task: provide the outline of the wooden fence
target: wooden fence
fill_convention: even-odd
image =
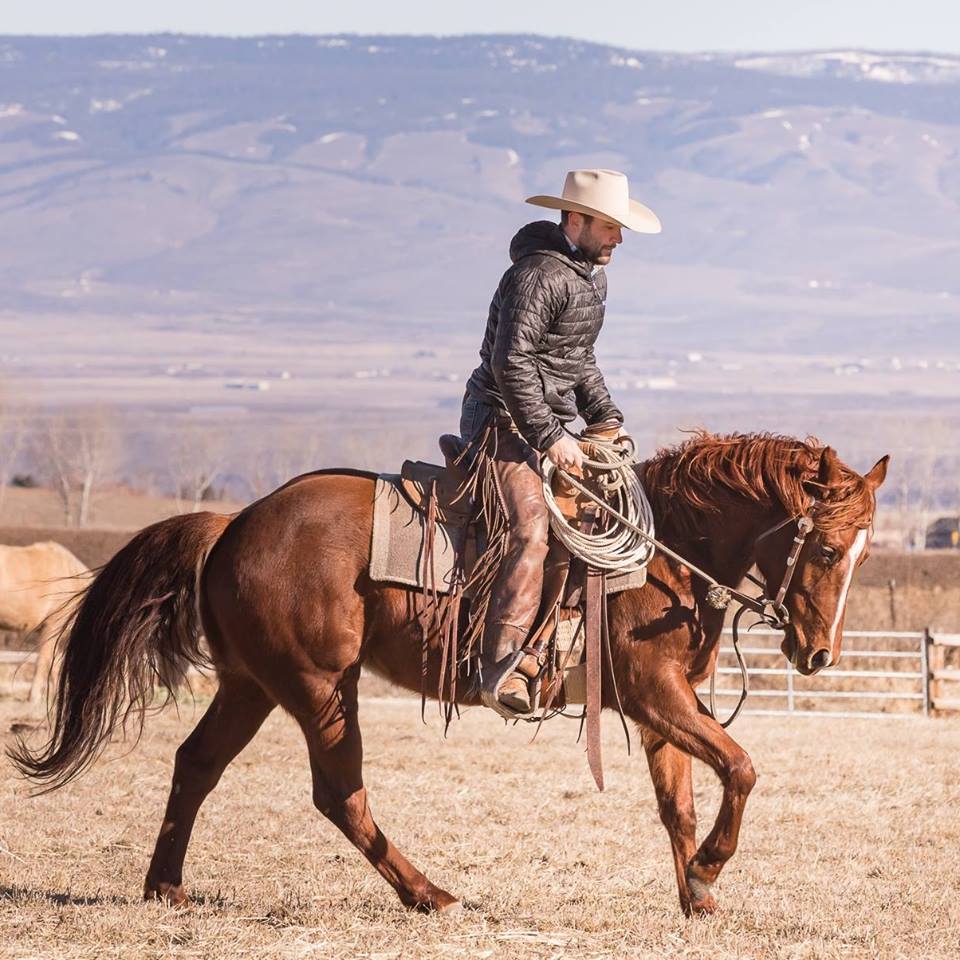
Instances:
[[[947,667],[947,652],[951,649],[960,649],[960,634],[932,634],[924,630],[924,641],[926,668],[926,704],[928,710],[941,712],[960,711],[960,669]]]
[[[938,715],[960,710],[960,669],[948,667],[948,650],[960,648],[960,634],[933,634],[929,629],[917,632],[844,631],[844,648],[840,666],[809,678],[801,676],[783,657],[778,648],[783,635],[774,630],[759,629],[750,632],[741,648],[748,666],[751,688],[744,714],[847,717],[852,718],[895,718]],[[722,714],[725,700],[730,706],[740,696],[739,683],[740,671],[734,661],[732,647],[722,646],[716,681],[718,705]],[[35,652],[0,650],[0,665],[16,669],[35,660]],[[10,691],[10,671],[6,670],[0,693]],[[698,692],[704,701],[709,692],[706,683]]]

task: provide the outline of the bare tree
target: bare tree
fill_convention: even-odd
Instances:
[[[241,471],[255,498],[262,497],[291,478],[318,468],[320,464],[324,445],[315,429],[288,425],[271,431],[265,435],[265,441],[261,448],[244,453]]]
[[[122,445],[122,429],[116,412],[101,407],[73,415],[53,415],[46,418],[36,439],[36,454],[42,474],[59,497],[66,526],[86,526],[90,520],[96,493],[103,483],[113,479],[119,464]]]
[[[71,526],[74,514],[74,476],[71,451],[70,428],[66,417],[59,415],[48,417],[42,427],[36,445],[36,455],[41,475],[58,496],[63,514],[64,525]]]
[[[2,509],[8,485],[24,444],[24,415],[21,409],[10,406],[0,392],[0,509]]]
[[[202,502],[209,494],[217,480],[224,472],[228,454],[227,434],[223,426],[197,425],[186,425],[167,436],[167,468],[172,481],[179,513],[197,512]]]

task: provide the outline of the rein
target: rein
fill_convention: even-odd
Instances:
[[[544,454],[541,458],[541,472],[545,478],[545,488],[549,487],[549,477],[555,472],[617,522],[656,549],[688,568],[696,576],[707,584],[706,600],[713,609],[726,610],[734,600],[740,605],[732,622],[733,646],[740,670],[742,689],[737,705],[726,720],[720,721],[716,713],[715,694],[716,664],[711,675],[708,712],[724,729],[734,722],[744,705],[749,689],[748,671],[739,645],[739,622],[747,609],[757,614],[759,621],[774,629],[784,630],[789,623],[789,613],[784,602],[796,570],[797,561],[807,538],[814,528],[812,513],[817,504],[816,500],[812,501],[806,514],[787,518],[760,534],[754,542],[754,550],[761,541],[792,523],[796,523],[797,531],[787,557],[784,575],[774,599],[766,597],[767,585],[748,574],[748,578],[765,592],[756,598],[724,584],[661,542],[650,532],[643,529],[568,472],[554,466]],[[595,470],[611,471],[634,465],[632,445],[616,463],[587,460],[586,465]]]

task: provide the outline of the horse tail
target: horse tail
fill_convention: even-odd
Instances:
[[[172,517],[143,529],[106,564],[78,596],[78,602],[62,626],[57,641],[62,650],[61,675],[51,712],[51,735],[46,744],[32,751],[21,738],[7,752],[19,772],[43,785],[42,793],[59,788],[86,770],[100,756],[118,725],[125,734],[129,723],[139,740],[147,709],[153,705],[156,687],[167,692],[158,708],[175,698],[175,688],[184,682],[188,666],[205,666],[211,661],[201,647],[201,627],[197,605],[199,577],[209,552],[231,519],[226,516],[206,512]]]

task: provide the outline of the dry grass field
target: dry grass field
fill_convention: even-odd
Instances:
[[[154,496],[130,491],[124,488],[112,488],[97,492],[93,502],[92,523],[96,529],[131,532],[190,507],[189,503],[169,497]],[[14,487],[5,487],[0,498],[0,528],[7,530],[19,528],[46,528],[52,530],[59,527],[62,532],[78,536],[88,531],[62,527],[64,520],[62,507],[53,490],[41,487],[25,489]],[[241,504],[224,501],[212,501],[203,504],[203,508],[228,513],[240,509]]]
[[[422,727],[415,700],[374,698],[363,703],[367,778],[375,813],[384,829],[432,879],[463,898],[466,909],[457,917],[408,914],[379,876],[311,806],[305,750],[291,719],[277,713],[232,767],[200,813],[185,877],[198,902],[188,913],[140,902],[138,894],[165,798],[175,749],[203,707],[187,705],[150,718],[144,738],[131,753],[118,745],[85,778],[54,794],[33,800],[5,762],[0,769],[0,958],[54,957],[177,958],[561,958],[871,958],[956,958],[960,939],[960,890],[957,879],[960,721],[868,721],[741,719],[733,731],[753,756],[760,778],[748,808],[740,850],[717,885],[722,910],[710,919],[684,920],[677,907],[669,852],[642,757],[627,757],[613,717],[606,720],[607,792],[595,792],[572,723],[557,719],[530,745],[530,729],[509,728],[482,710],[468,711],[445,742],[437,719]],[[718,788],[708,770],[697,768],[697,794],[702,824],[713,816]],[[0,702],[0,731],[23,718],[23,704]]]

